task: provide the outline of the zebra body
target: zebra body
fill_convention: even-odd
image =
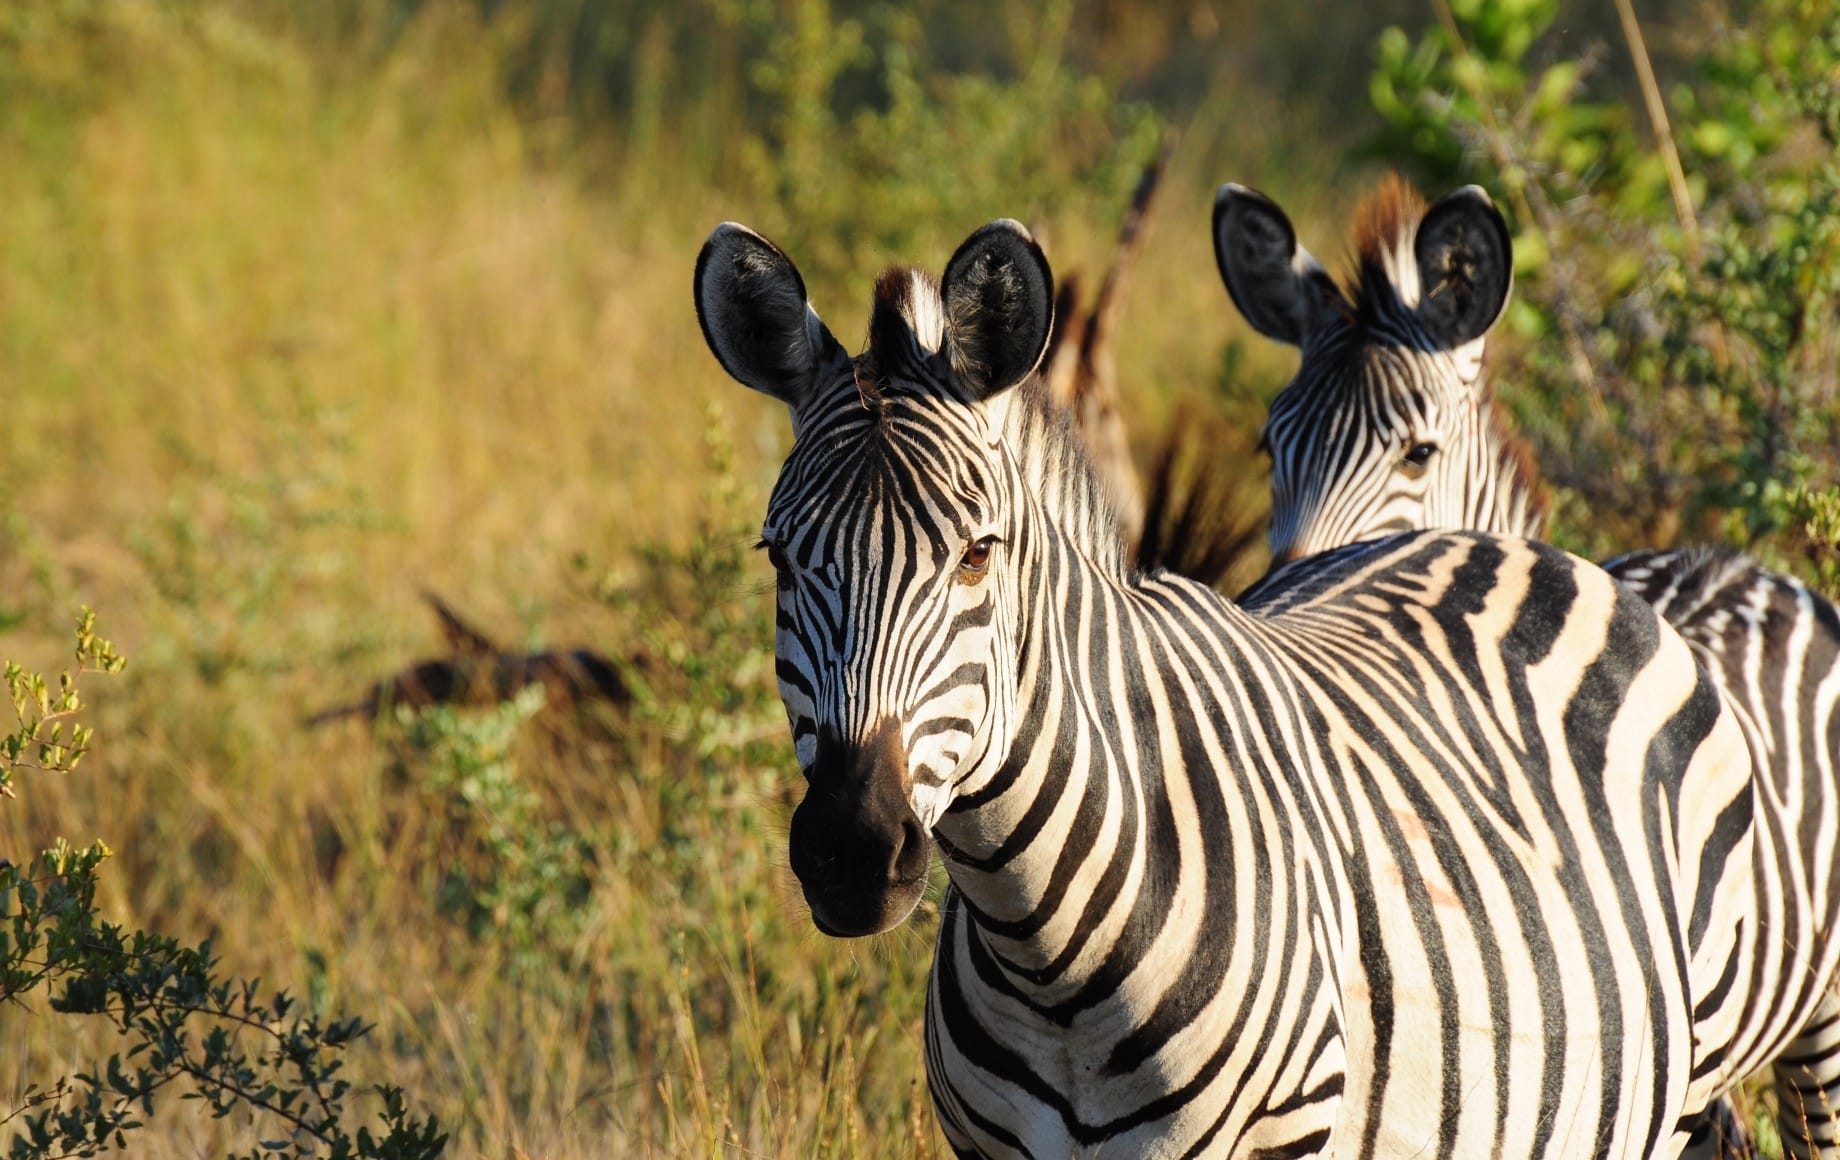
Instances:
[[[1493,393],[1480,374],[1483,341],[1509,296],[1508,232],[1485,194],[1471,186],[1427,208],[1396,178],[1367,200],[1357,218],[1357,284],[1348,296],[1298,244],[1287,217],[1264,196],[1234,185],[1222,186],[1215,210],[1216,253],[1227,288],[1249,322],[1263,333],[1301,348],[1298,377],[1274,400],[1264,436],[1273,461],[1272,552],[1277,563],[1404,529],[1467,528],[1535,537],[1545,529],[1530,455],[1495,415]],[[1756,772],[1755,914],[1767,937],[1750,973],[1730,984],[1749,998],[1728,1064],[1738,1078],[1776,1061],[1781,1133],[1790,1154],[1840,1155],[1840,822],[1840,620],[1833,606],[1798,582],[1729,552],[1639,552],[1604,565],[1679,630],[1727,699],[1743,728]]]
[[[1744,731],[1756,770],[1758,916],[1762,929],[1773,933],[1756,963],[1749,991],[1776,999],[1751,1005],[1740,1041],[1752,1044],[1748,1057],[1733,1060],[1739,1076],[1774,1063],[1780,1134],[1787,1156],[1840,1156],[1840,803],[1840,611],[1799,582],[1759,567],[1743,555],[1702,549],[1634,552],[1609,561],[1604,568],[1672,622],[1723,691]]]
[[[778,673],[807,790],[791,822],[790,858],[820,930],[858,936],[898,925],[918,901],[934,844],[949,872],[924,1032],[929,1083],[948,1140],[964,1156],[1645,1156],[1678,1154],[1694,1117],[1722,1087],[1743,1012],[1719,982],[1753,970],[1751,771],[1740,726],[1676,633],[1603,572],[1543,545],[1475,533],[1405,536],[1304,561],[1244,609],[1190,580],[1129,572],[1111,514],[1075,439],[1026,386],[1047,336],[1051,277],[1039,250],[1015,223],[993,223],[959,248],[940,283],[897,269],[878,281],[867,352],[852,360],[810,309],[795,266],[760,236],[730,224],[714,232],[697,263],[697,310],[712,351],[735,378],[790,404],[795,437],[761,534],[778,575]]]

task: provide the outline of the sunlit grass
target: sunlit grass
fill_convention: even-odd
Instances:
[[[717,220],[771,221],[786,210],[720,174],[674,167],[670,150],[622,159],[556,148],[503,99],[494,29],[437,4],[359,65],[336,61],[221,4],[147,5],[69,0],[67,25],[20,23],[0,122],[0,654],[54,666],[70,608],[88,601],[133,663],[127,676],[93,689],[99,747],[81,772],[0,806],[0,854],[35,850],[59,835],[110,842],[103,909],[113,919],[214,945],[227,970],[376,1023],[346,1068],[354,1083],[394,1082],[454,1132],[455,1155],[939,1155],[922,1077],[920,1022],[935,900],[916,923],[875,941],[839,945],[814,932],[786,868],[783,833],[798,784],[771,683],[765,567],[744,549],[787,435],[781,408],[728,382],[706,353],[688,301],[695,249]],[[442,911],[439,872],[453,822],[395,724],[304,728],[303,717],[440,644],[417,595],[425,587],[448,596],[507,642],[584,643],[629,660],[652,698],[618,733],[525,727],[515,771],[594,852],[586,903],[564,942],[513,946]],[[1243,342],[1229,385],[1249,415],[1289,356],[1244,335],[1207,260],[1210,193],[1219,179],[1262,179],[1221,159],[1265,148],[1256,126],[1201,126],[1176,155],[1118,350],[1146,449],[1180,394],[1215,392],[1229,337]],[[0,1011],[0,1115],[26,1084],[89,1069],[121,1046],[40,1005]],[[251,1145],[251,1126],[171,1102],[131,1144],[134,1156],[186,1156]],[[1108,258],[1111,223],[1049,213],[1055,262],[1094,270]],[[868,286],[813,282],[813,297],[847,345],[860,338]],[[938,266],[978,220],[921,222],[922,252],[873,256]],[[848,206],[865,221],[902,208]],[[1030,217],[1033,204],[980,211]]]
[[[588,920],[550,972],[508,975],[504,949],[468,936],[431,899],[427,803],[413,782],[388,777],[387,742],[356,726],[306,732],[302,716],[435,644],[416,592],[442,590],[508,637],[543,636],[619,649],[636,636],[593,590],[639,543],[681,543],[736,513],[710,511],[705,430],[718,391],[740,473],[753,487],[784,421],[713,375],[688,309],[689,255],[714,212],[696,189],[640,206],[533,163],[473,29],[456,16],[430,19],[361,87],[332,87],[286,42],[228,26],[215,38],[127,5],[106,7],[95,53],[118,68],[105,82],[75,65],[4,121],[10,160],[0,184],[0,380],[8,384],[0,449],[7,520],[0,550],[9,655],[52,660],[66,604],[92,599],[135,662],[129,676],[96,694],[103,745],[83,773],[0,810],[3,848],[29,851],[59,834],[105,835],[116,851],[103,904],[112,918],[195,938],[211,937],[230,969],[377,1022],[349,1067],[354,1081],[397,1083],[454,1129],[458,1153],[585,1155],[800,1150],[884,1154],[856,1141],[909,1131],[924,947],[884,955],[821,940],[780,883],[779,804],[756,789],[712,800],[673,783],[689,740],[649,727],[622,745],[526,747],[518,769],[573,818],[598,851]],[[10,1108],[25,1082],[89,1069],[120,1046],[42,1008],[0,1014],[0,1100]],[[175,1102],[133,1143],[134,1155],[184,1155],[250,1143],[248,1124],[210,1122]],[[739,580],[715,596],[765,610]]]

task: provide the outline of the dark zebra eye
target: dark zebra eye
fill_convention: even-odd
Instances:
[[[1404,463],[1414,468],[1423,470],[1438,449],[1436,444],[1428,442],[1419,442],[1412,446],[1405,457]]]
[[[779,545],[762,539],[755,546],[758,550],[763,550],[776,573],[778,587],[783,590],[790,586],[791,570],[787,559]]]
[[[961,560],[959,568],[961,580],[971,584],[981,578],[987,569],[996,537],[987,535],[969,545]]]

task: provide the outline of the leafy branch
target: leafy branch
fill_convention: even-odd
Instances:
[[[1840,140],[1840,25],[1814,0],[1762,0],[1742,27],[1715,29],[1666,99],[1651,73],[1639,24],[1624,6],[1623,35],[1643,82],[1652,145],[1621,100],[1591,95],[1589,82],[1602,52],[1549,61],[1541,43],[1558,18],[1554,0],[1436,0],[1441,22],[1416,41],[1395,28],[1380,39],[1370,93],[1386,124],[1372,152],[1411,166],[1440,190],[1468,180],[1494,185],[1519,228],[1515,238],[1517,294],[1508,328],[1507,396],[1539,448],[1543,469],[1557,490],[1557,541],[1587,554],[1678,540],[1722,540],[1820,583],[1832,583],[1831,545],[1816,518],[1840,488],[1840,410],[1832,387],[1840,370],[1840,165],[1833,160]]]
[[[280,1132],[242,1156],[329,1156],[337,1160],[429,1160],[442,1154],[448,1138],[434,1119],[411,1116],[400,1089],[380,1085],[382,1131],[344,1128],[352,1086],[342,1075],[344,1050],[370,1030],[356,1017],[321,1018],[302,1009],[284,990],[262,1000],[259,980],[223,977],[209,940],[199,945],[102,921],[96,904],[99,870],[111,851],[100,841],[79,850],[60,840],[25,866],[0,860],[0,1001],[34,1015],[28,999],[47,991],[49,1009],[61,1015],[101,1017],[130,1044],[95,1071],[26,1087],[19,1104],[0,1117],[13,1133],[5,1155],[10,1160],[86,1157],[127,1146],[127,1136],[153,1114],[156,1095],[179,1083],[183,1098],[203,1100],[217,1119],[244,1113]],[[62,673],[54,696],[45,677],[9,662],[4,671],[19,727],[0,740],[0,788],[10,787],[12,771],[29,768],[67,774],[90,748],[92,731],[69,720],[82,708],[77,679],[86,673],[119,673],[125,663],[108,641],[95,635],[93,613],[86,607],[76,623],[76,670]]]
[[[9,661],[4,668],[4,678],[19,727],[0,738],[0,796],[15,797],[12,787],[15,771],[25,769],[62,773],[71,772],[88,750],[93,732],[89,727],[69,722],[82,708],[76,677],[93,673],[119,674],[127,664],[110,642],[94,633],[94,612],[85,605],[76,621],[75,670],[61,672],[55,698],[46,677]],[[73,724],[68,739],[64,734],[65,723]]]

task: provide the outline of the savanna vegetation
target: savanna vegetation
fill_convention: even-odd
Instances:
[[[773,685],[768,570],[748,548],[787,437],[783,409],[730,383],[706,353],[689,303],[690,264],[716,221],[747,221],[793,253],[832,326],[855,333],[875,268],[894,260],[937,266],[974,225],[1012,215],[1043,229],[1058,273],[1101,267],[1141,166],[1174,141],[1116,346],[1133,435],[1145,460],[1174,416],[1205,409],[1225,494],[1256,520],[1264,502],[1256,427],[1294,359],[1239,324],[1208,258],[1211,190],[1234,179],[1280,196],[1325,261],[1366,181],[1397,166],[1435,194],[1466,180],[1489,187],[1516,228],[1518,295],[1493,357],[1503,390],[1554,486],[1559,542],[1590,554],[1691,540],[1729,543],[1840,590],[1840,21],[1826,0],[1618,7],[1537,0],[1388,0],[1350,13],[1323,0],[882,5],[865,0],[43,0],[0,7],[0,647],[19,720],[0,756],[0,1130],[10,1154],[431,1156],[937,1155],[919,1041],[930,913],[890,937],[840,945],[813,931],[785,866],[783,830],[800,785]],[[493,705],[427,705],[404,684],[321,726],[305,722],[443,645],[426,590],[514,649],[591,647],[618,674],[591,697],[542,681]]]

